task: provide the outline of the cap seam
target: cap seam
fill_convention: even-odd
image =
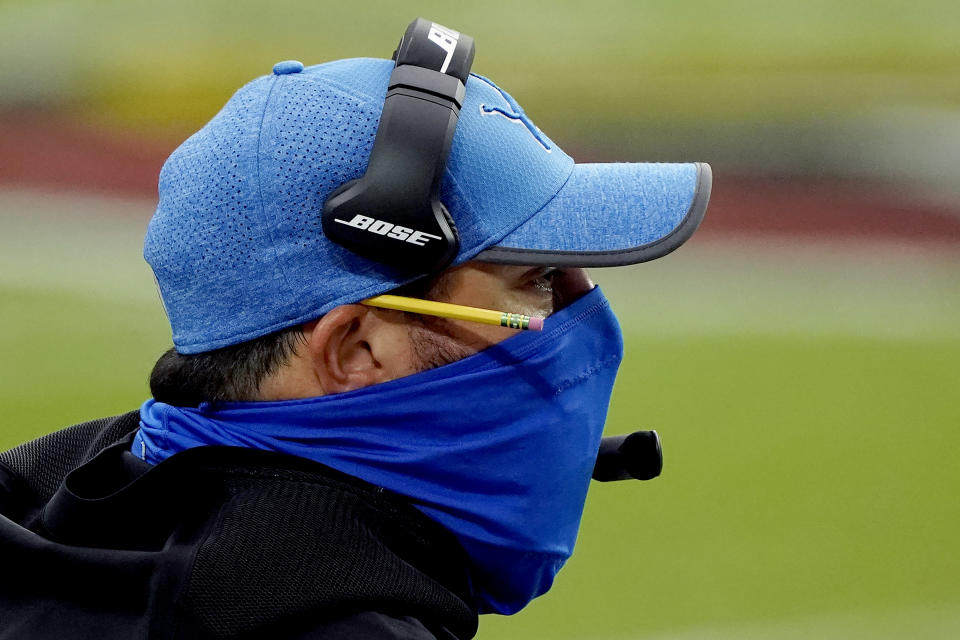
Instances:
[[[256,162],[256,177],[258,194],[262,220],[266,223],[268,218],[267,211],[264,201],[261,177],[261,144],[263,132],[263,125],[266,118],[267,110],[274,90],[280,80],[279,76],[273,75],[273,81],[265,99],[257,133]],[[280,257],[277,239],[275,235],[276,221],[272,215],[268,229],[276,264],[276,268],[287,291],[287,305],[292,300],[294,290],[289,281],[282,261]]]

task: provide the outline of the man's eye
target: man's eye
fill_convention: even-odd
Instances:
[[[532,281],[532,285],[536,288],[548,292],[552,292],[552,286],[553,280],[560,272],[556,269],[551,268],[541,273]]]

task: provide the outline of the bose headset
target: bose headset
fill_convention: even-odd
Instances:
[[[475,51],[473,38],[419,17],[410,23],[393,56],[395,63],[366,172],[361,178],[346,183],[334,191],[325,202],[322,217],[323,231],[329,239],[366,258],[389,265],[403,272],[425,274],[440,271],[450,264],[458,253],[460,242],[455,222],[439,198],[440,185],[456,128]]]

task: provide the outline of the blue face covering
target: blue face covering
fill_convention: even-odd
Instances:
[[[403,495],[419,509],[454,533],[468,554],[475,602],[481,613],[512,614],[549,589],[556,574],[573,551],[622,348],[620,328],[599,287],[546,319],[543,332],[524,332],[460,361],[387,383],[330,396],[279,402],[223,403],[207,409],[180,408],[149,400],[141,407],[141,425],[132,450],[152,464],[190,447],[214,444],[273,450],[308,458]]]

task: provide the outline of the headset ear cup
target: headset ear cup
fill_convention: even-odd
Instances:
[[[419,18],[411,23],[396,52],[396,63],[390,77],[376,135],[364,175],[338,188],[326,199],[321,216],[323,230],[328,240],[359,255],[407,273],[440,271],[448,266],[459,253],[460,235],[453,217],[439,199],[440,187],[465,95],[465,83],[474,54],[473,39]],[[441,31],[449,36],[439,47],[432,33]]]

